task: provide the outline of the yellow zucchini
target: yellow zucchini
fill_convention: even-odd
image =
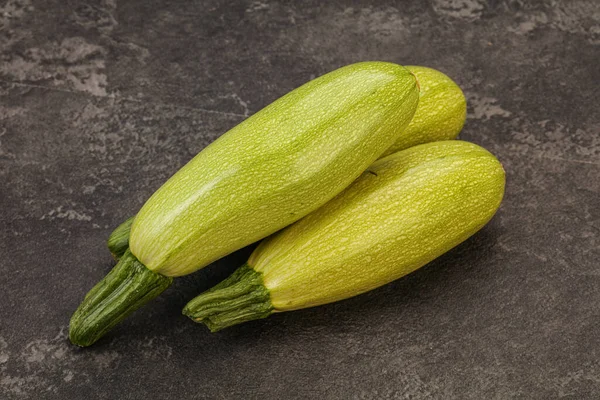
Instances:
[[[446,252],[478,231],[490,220],[500,205],[504,193],[505,175],[502,166],[494,156],[479,146],[464,141],[443,141],[416,146],[377,161],[349,187],[324,206],[262,242],[243,266],[221,284],[190,301],[184,309],[184,314],[216,331],[245,321],[266,317],[272,313],[306,308],[345,299],[373,289],[408,274]]]
[[[463,127],[466,120],[466,99],[460,87],[449,77],[443,73],[431,68],[420,66],[407,66],[406,68],[416,76],[420,87],[419,104],[411,122],[394,144],[383,153],[382,157],[408,148],[416,145],[430,142],[456,139]]]

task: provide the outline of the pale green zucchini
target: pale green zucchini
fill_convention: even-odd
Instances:
[[[447,76],[441,72],[431,68],[420,66],[409,66],[405,67],[416,76],[420,89],[418,106],[412,120],[396,141],[383,155],[387,155],[420,144],[436,141],[455,139],[461,131],[466,119],[466,99],[460,87]],[[108,241],[108,248],[117,260],[128,248],[129,232],[131,225],[131,218],[114,230]]]
[[[467,105],[465,96],[459,86],[449,77],[443,73],[431,68],[420,66],[407,66],[406,68],[416,76],[420,87],[420,96],[418,108],[411,122],[393,145],[385,151],[382,157],[416,145],[430,142],[456,139],[463,127],[466,120]]]
[[[127,251],[112,271],[90,291],[70,320],[70,340],[83,347],[92,344],[130,313],[156,296],[170,285],[173,277],[189,274],[234,251],[273,233],[315,210],[339,193],[355,179],[394,142],[411,120],[418,103],[418,88],[415,77],[406,69],[396,64],[381,62],[365,62],[344,67],[316,79],[292,91],[238,125],[203,150],[153,194],[133,220]]]
[[[502,166],[492,154],[477,145],[460,141],[443,141],[416,146],[377,161],[348,188],[321,208],[262,242],[249,258],[248,262],[222,283],[190,301],[182,311],[195,321],[205,323],[213,332],[249,320],[266,317],[272,313],[306,308],[345,299],[373,289],[399,278],[419,268],[462,242],[479,230],[490,220],[500,205],[504,192],[505,176]]]

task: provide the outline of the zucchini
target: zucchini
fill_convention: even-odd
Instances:
[[[411,122],[392,146],[386,151],[382,157],[416,145],[436,141],[455,139],[461,131],[466,119],[466,99],[460,87],[446,75],[441,72],[431,68],[420,66],[407,66],[406,68],[416,76],[420,89],[418,106]],[[130,219],[113,231],[108,240],[108,248],[117,260],[127,249],[129,237]]]
[[[75,345],[86,346],[92,344],[126,316],[159,294],[171,284],[173,277],[189,274],[234,251],[272,234],[318,208],[344,189],[355,179],[394,142],[413,117],[418,101],[418,88],[415,77],[402,66],[384,62],[363,62],[341,68],[309,82],[284,96],[227,132],[197,155],[155,192],[138,213],[132,223],[128,250],[109,274],[90,291],[72,317],[70,323],[70,339]]]
[[[383,153],[382,157],[392,154],[416,145],[431,142],[455,139],[461,131],[466,120],[467,105],[465,97],[460,87],[449,77],[443,73],[431,68],[420,66],[407,66],[406,68],[416,76],[420,87],[419,104],[412,121],[394,144]]]
[[[464,141],[443,141],[416,146],[377,161],[348,188],[324,206],[297,222],[265,240],[256,248],[246,263],[223,282],[190,301],[183,310],[184,314],[216,331],[246,321],[263,318],[273,313],[300,309],[338,301],[366,292],[399,278],[419,268],[462,242],[479,230],[492,218],[500,204],[504,193],[505,175],[502,166],[494,156],[479,146]]]

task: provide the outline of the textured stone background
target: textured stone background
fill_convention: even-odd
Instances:
[[[0,0],[0,399],[213,399],[306,399],[600,399],[600,120],[598,111],[600,72],[600,3],[595,0],[552,0],[312,1]],[[113,266],[104,242],[111,229],[134,212],[163,181],[217,136],[281,95],[313,77],[354,61],[374,59],[431,66],[446,72],[462,86],[469,100],[468,121],[460,137],[483,145],[498,156],[507,170],[507,194],[500,212],[484,230],[443,257],[404,279],[357,298],[323,307],[279,315],[213,334],[179,314],[188,299],[219,281],[242,262],[252,249],[245,249],[196,274],[180,279],[161,297],[126,321],[94,347],[82,350],[67,344],[67,320],[89,288]]]

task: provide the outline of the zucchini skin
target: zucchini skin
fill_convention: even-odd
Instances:
[[[435,69],[421,66],[405,66],[408,70],[416,76],[420,87],[419,104],[411,122],[392,146],[385,151],[381,158],[413,146],[430,142],[456,139],[463,127],[466,120],[467,106],[466,99],[461,89],[450,77]]]
[[[203,150],[153,194],[137,215],[132,225],[129,245],[132,253],[150,270],[168,276],[186,275],[236,250],[274,233],[318,208],[344,189],[355,179],[395,141],[412,119],[418,103],[418,88],[415,77],[405,68],[395,64],[382,62],[364,62],[346,66],[307,83],[284,96],[229,131]]]
[[[369,291],[399,278],[421,267],[462,242],[479,230],[490,220],[499,207],[504,194],[505,174],[500,162],[488,151],[474,144],[461,141],[443,141],[416,146],[377,161],[349,187],[325,205],[294,224],[266,239],[257,247],[243,268],[245,276],[252,276],[252,286],[247,282],[235,282],[229,287],[220,286],[196,297],[184,309],[184,314],[216,331],[243,321],[265,317],[265,309],[274,312],[295,310],[338,301]],[[262,313],[251,314],[253,309],[260,309]],[[254,271],[253,275],[247,272],[248,267]],[[269,295],[265,301],[265,288]]]

